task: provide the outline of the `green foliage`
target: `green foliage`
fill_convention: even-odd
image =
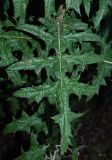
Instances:
[[[41,124],[42,125],[41,119],[35,114],[29,117],[25,112],[23,112],[21,118],[19,119],[15,119],[14,117],[14,120],[6,126],[5,131],[5,133],[8,133],[20,131],[25,131],[30,132],[31,127],[35,127],[36,126],[37,127],[38,125],[38,128],[42,128]]]
[[[14,12],[14,19],[16,24],[8,19],[0,22],[0,37],[1,41],[0,46],[0,67],[6,70],[9,80],[11,80],[16,90],[13,94],[15,97],[26,98],[28,103],[36,101],[37,105],[39,106],[36,112],[30,116],[23,110],[22,115],[19,119],[15,118],[10,123],[6,125],[4,132],[8,133],[20,131],[25,131],[34,135],[36,130],[37,135],[43,130],[48,137],[46,130],[46,125],[40,115],[44,113],[44,109],[42,108],[42,113],[38,110],[42,107],[45,105],[45,97],[50,105],[55,105],[57,114],[51,117],[54,123],[55,123],[59,126],[61,135],[60,141],[61,155],[64,155],[70,145],[73,145],[71,138],[73,135],[72,126],[73,120],[76,120],[81,117],[84,113],[75,113],[70,109],[69,98],[71,94],[76,94],[80,99],[84,94],[88,99],[98,93],[101,85],[106,85],[105,77],[111,76],[112,53],[111,43],[108,39],[108,35],[105,37],[105,29],[102,33],[100,26],[101,20],[107,15],[108,7],[112,5],[111,0],[99,0],[99,8],[95,16],[92,13],[92,0],[66,0],[64,5],[59,6],[58,11],[55,10],[55,0],[44,0],[45,12],[45,16],[39,19],[40,25],[29,24],[25,19],[27,6],[29,2],[28,0],[13,0]],[[39,145],[36,138],[31,138],[31,146],[29,151],[23,153],[19,158],[21,160],[44,160],[46,147]],[[88,65],[96,64],[96,74],[93,73],[92,79],[86,83],[81,81],[81,77],[83,72],[88,70]],[[27,74],[29,70],[36,72],[36,82],[34,83],[29,82],[28,76],[20,73],[25,71]],[[81,19],[81,11],[80,9],[81,5],[85,8],[85,12],[88,18],[88,20],[91,13],[92,20],[85,21]],[[46,79],[43,81],[42,70],[44,69],[46,73]],[[6,14],[6,9],[9,5],[5,3],[4,12]],[[34,51],[36,50],[38,55],[34,57]],[[45,47],[42,47],[41,41],[45,43]],[[77,155],[76,150],[74,149],[73,155]],[[88,22],[93,21],[94,26]],[[16,109],[13,114],[16,116]],[[15,100],[11,102],[15,104]],[[78,158],[73,156],[73,159]],[[65,4],[66,8],[63,7]],[[17,98],[16,101],[18,103]]]
[[[20,19],[20,23],[24,23],[25,19],[26,7],[27,9],[28,1],[30,0],[18,0],[20,1],[16,0],[13,0],[14,10],[14,16],[15,18],[19,18]]]
[[[80,7],[82,3],[83,3],[83,4],[85,8],[85,10],[88,16],[89,16],[90,11],[91,3],[92,0],[66,0],[66,5],[68,9],[71,8],[73,8],[76,12],[80,14]]]
[[[34,134],[31,138],[31,146],[29,151],[25,152],[21,153],[23,154],[17,159],[20,160],[33,160],[31,159],[35,160],[40,159],[38,160],[43,160],[44,158],[45,151],[46,147],[44,146],[40,146],[37,141],[36,138],[36,137]]]
[[[103,17],[107,14],[108,10],[108,7],[109,5],[112,6],[112,4],[111,0],[106,0],[108,1],[102,0],[100,0],[99,5],[99,9],[95,17],[94,22],[95,28],[99,27],[101,21]]]

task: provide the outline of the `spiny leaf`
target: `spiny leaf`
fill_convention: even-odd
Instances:
[[[99,9],[94,19],[94,22],[95,28],[98,28],[102,19],[108,10],[108,0],[100,0]]]
[[[106,85],[105,77],[107,77],[111,76],[111,74],[112,68],[108,68],[110,67],[106,65],[108,65],[108,64],[104,62],[106,61],[104,61],[103,63],[98,64],[97,70],[97,74],[98,75],[94,76],[93,81],[93,85],[96,89],[96,93],[98,93],[101,85]],[[107,45],[106,43],[102,48],[102,54],[105,58],[105,60],[106,58],[108,62],[108,58],[110,60],[112,60],[112,50],[110,44]]]
[[[14,119],[11,123],[7,124],[5,129],[4,132],[6,133],[10,133],[20,131],[28,131],[29,132],[31,127],[36,125],[41,126],[42,124],[42,122],[40,118],[35,114],[31,116],[29,116],[24,112],[23,111],[22,116],[20,119]]]
[[[55,11],[55,0],[44,0],[45,6],[45,18],[46,18],[50,19],[51,17],[52,12],[54,15]]]
[[[85,10],[89,18],[90,9],[91,5],[91,1],[93,0],[83,0],[83,5],[84,3]]]
[[[75,53],[74,51],[74,55],[66,55],[62,58],[66,60],[68,64],[72,64],[70,63],[75,64],[79,64],[83,65],[96,63],[100,63],[104,61],[104,57],[102,55],[98,55],[91,51],[92,52],[90,52],[83,54],[84,53],[80,54],[80,53],[75,55]]]
[[[82,2],[82,0],[66,0],[66,5],[67,9],[70,8],[68,9],[72,8],[78,13],[80,14],[80,6]]]
[[[76,114],[72,112],[69,112],[65,113],[59,114],[53,117],[54,121],[59,124],[61,132],[61,154],[63,155],[66,151],[68,147],[68,145],[69,145],[71,144],[70,137],[72,137],[71,130],[71,123],[73,119],[77,119],[83,115],[81,114]],[[63,107],[65,107],[64,105]]]
[[[75,113],[71,112],[70,108],[69,107],[69,94],[67,84],[68,86],[67,80],[66,82],[67,78],[63,77],[62,81],[58,83],[57,92],[57,97],[59,102],[59,106],[60,114],[57,115],[53,117],[54,121],[60,126],[61,134],[61,154],[63,155],[66,151],[68,147],[69,144],[71,144],[70,137],[72,136],[71,131],[71,123],[74,118],[76,119],[80,117],[81,115],[82,114],[78,114],[76,115]],[[60,78],[62,78],[61,76],[60,74]]]
[[[57,86],[55,83],[53,86],[48,84],[44,84],[42,85],[41,85],[37,87],[31,87],[23,88],[19,90],[14,93],[15,96],[20,97],[30,98],[37,101],[38,102],[40,102],[43,97],[51,97],[55,95],[53,94],[52,96],[53,91],[55,94],[56,90],[55,92]]]
[[[75,30],[73,29],[78,30],[87,30],[88,26],[88,24],[81,21],[80,20],[73,17],[71,17],[67,16],[63,18],[63,22],[64,26],[63,24],[64,29],[68,29],[66,30],[70,29]]]
[[[37,141],[35,136],[32,136],[31,139],[31,146],[29,151],[25,152],[23,152],[21,156],[18,157],[18,160],[44,160],[45,148],[45,146],[43,146],[39,145]]]
[[[15,58],[14,58],[11,51],[11,47],[8,45],[7,41],[3,40],[2,39],[0,46],[0,53],[1,51],[0,58],[1,56],[0,65],[1,67],[5,67],[9,65],[15,61],[17,59]]]
[[[98,42],[102,42],[102,41],[101,37],[93,33],[85,32],[80,32],[82,33],[78,33],[72,34],[71,33],[69,34],[64,36],[64,37],[68,42],[71,41],[84,41],[87,42],[85,41],[95,42],[93,41]]]
[[[107,77],[111,76],[111,73],[112,69],[111,68],[107,68],[106,65],[107,64],[101,63],[103,64],[99,64],[97,69],[98,71],[97,76],[94,76],[93,80],[93,84],[96,89],[96,93],[98,94],[99,90],[101,85],[106,85],[105,77]]]
[[[45,41],[46,42],[50,42],[48,43],[52,42],[53,37],[52,36],[50,33],[45,32],[43,28],[41,28],[38,26],[26,24],[23,25],[19,26],[18,25],[17,29],[27,32]]]
[[[50,69],[53,65],[54,62],[55,64],[55,60],[51,57],[47,59],[39,58],[26,59],[22,61],[18,62],[14,64],[13,64],[6,69],[9,70],[15,71],[20,70],[38,70],[39,73],[42,68],[46,68],[47,66],[47,70],[49,68]]]
[[[78,82],[76,82],[73,80],[69,80],[69,85],[68,86],[70,94],[71,93],[75,93],[80,99],[81,95],[91,96],[95,94],[96,92],[96,88],[93,86],[86,84]]]

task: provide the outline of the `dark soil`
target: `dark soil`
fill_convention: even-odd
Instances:
[[[78,125],[77,132],[77,139],[79,147],[79,160],[111,160],[112,158],[112,80],[110,79],[108,86],[102,87],[98,96],[95,96],[87,105],[88,112],[84,118],[82,119]]]

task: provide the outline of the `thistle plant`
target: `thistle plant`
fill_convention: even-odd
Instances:
[[[29,3],[32,3],[28,0],[13,0],[14,13],[14,17],[9,18],[7,11],[9,7],[10,1],[5,1],[4,6],[4,10],[5,20],[0,21],[0,48],[1,52],[0,57],[0,67],[6,70],[8,77],[12,82],[16,89],[13,94],[13,97],[20,97],[21,99],[25,98],[29,103],[36,102],[38,106],[38,110],[32,115],[27,114],[23,109],[20,119],[13,118],[13,121],[6,125],[4,131],[6,134],[19,131],[25,131],[31,135],[31,145],[30,150],[26,152],[22,151],[22,155],[18,159],[40,160],[45,158],[45,152],[50,144],[40,145],[37,140],[39,132],[44,131],[47,136],[48,134],[46,123],[40,116],[40,108],[44,107],[46,97],[50,105],[53,104],[57,111],[57,114],[50,118],[59,126],[61,138],[59,144],[53,144],[56,145],[60,145],[61,155],[64,155],[69,147],[73,145],[71,141],[72,133],[72,124],[85,113],[74,113],[71,109],[69,99],[71,94],[74,94],[78,96],[80,101],[82,95],[86,96],[87,101],[99,92],[100,86],[106,84],[104,77],[111,76],[111,63],[112,65],[111,43],[108,39],[109,33],[109,27],[101,31],[101,22],[109,13],[109,8],[112,7],[112,0],[98,0],[99,9],[94,14],[92,9],[93,1],[91,0],[65,0],[65,2],[56,9],[56,4],[55,0],[44,0],[45,14],[43,18],[42,17],[38,19],[39,25],[29,24],[26,18],[26,10]],[[96,64],[96,72],[92,76],[91,80],[86,83],[81,82],[81,75],[92,64]],[[34,71],[37,77],[35,84],[28,85],[28,79],[29,78],[20,73],[26,71]],[[87,23],[82,19],[81,7],[82,7],[88,19]],[[43,68],[46,74],[46,78],[43,82],[42,73]],[[36,49],[37,56],[33,55]],[[45,44],[43,48],[41,42]],[[73,160],[77,158],[73,156]]]

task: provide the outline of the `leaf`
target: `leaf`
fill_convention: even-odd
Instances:
[[[98,64],[97,70],[97,74],[98,75],[94,76],[93,81],[93,85],[96,89],[96,93],[98,94],[99,90],[101,85],[106,85],[105,77],[110,77],[111,76],[111,72],[112,70],[110,67],[109,69],[109,65],[107,68],[107,63],[105,63],[105,61],[102,63]],[[102,48],[102,54],[104,57],[106,61],[107,58],[107,61],[112,59],[112,53],[111,55],[112,51],[110,44],[109,45],[105,44]]]
[[[72,33],[69,34],[64,36],[64,37],[66,40],[66,42],[67,40],[69,44],[69,41],[81,41],[90,42],[88,41],[93,42],[102,42],[102,41],[101,37],[93,33],[83,32],[79,32],[81,33],[70,34]]]
[[[93,86],[86,84],[78,82],[77,82],[74,80],[69,80],[69,84],[68,87],[70,93],[72,93],[70,94],[75,93],[80,99],[81,95],[92,96],[96,93],[96,88]]]
[[[24,20],[25,16],[26,9],[28,4],[29,0],[13,0],[14,10],[14,17],[16,18],[20,18]]]
[[[63,78],[61,82],[58,83],[57,90],[57,96],[59,104],[59,106],[60,114],[57,115],[51,118],[55,121],[56,124],[57,122],[60,127],[61,135],[61,154],[63,155],[66,151],[68,147],[71,143],[70,138],[72,136],[71,131],[71,123],[74,118],[76,119],[80,117],[83,114],[76,114],[72,112],[71,111],[69,107],[69,94],[67,84],[68,86],[67,79],[68,78]],[[62,78],[61,76],[60,78]]]
[[[77,112],[77,114],[72,112],[65,112],[67,113],[59,114],[53,117],[53,120],[57,123],[59,124],[61,132],[61,154],[63,155],[66,151],[68,147],[68,145],[69,145],[71,144],[70,137],[72,137],[71,130],[71,123],[73,119],[77,119],[82,116],[82,114],[78,114]],[[64,105],[63,107],[65,107]]]
[[[83,0],[83,5],[84,3],[85,10],[89,18],[90,9],[91,5],[91,1],[93,0]]]
[[[45,18],[51,19],[49,18],[51,18],[51,14],[54,14],[55,12],[55,0],[44,0],[45,6]]]
[[[57,92],[55,91],[57,86],[55,83],[53,86],[46,84],[42,84],[44,85],[40,85],[37,87],[31,87],[23,88],[15,92],[14,95],[18,97],[30,98],[37,101],[38,102],[40,102],[43,97],[51,97],[55,95],[53,94],[52,96],[52,92],[53,93]]]
[[[36,58],[26,59],[22,61],[18,62],[17,62],[14,64],[13,64],[6,69],[9,70],[14,71],[21,70],[35,70],[39,72],[41,72],[39,71],[43,68],[48,68],[46,69],[50,68],[49,69],[54,65],[52,64],[56,62],[55,61],[54,59],[50,57],[51,58],[46,59],[40,58]]]
[[[75,54],[74,52],[74,55],[66,55],[62,58],[65,59],[67,61],[68,65],[73,64],[73,65],[76,64],[84,65],[96,63],[100,63],[104,61],[104,57],[102,55],[98,55],[93,52],[94,51],[89,51],[88,53],[82,54],[78,53],[80,54]]]
[[[52,35],[51,34],[44,31],[44,29],[38,26],[26,24],[20,26],[18,26],[17,29],[24,31],[33,35],[45,41],[46,42],[47,42],[51,43],[53,39]]]
[[[73,29],[78,30],[87,30],[88,26],[88,24],[83,22],[80,20],[73,17],[71,17],[67,16],[63,18],[64,28],[66,29],[68,29],[72,30],[70,29],[75,30]]]
[[[6,133],[10,133],[20,131],[25,131],[30,132],[30,128],[33,126],[38,125],[38,127],[41,127],[42,123],[41,119],[35,114],[31,116],[29,116],[24,112],[23,111],[22,116],[20,119],[14,119],[11,123],[7,124],[5,129],[4,132]]]
[[[18,160],[43,160],[44,158],[45,150],[45,146],[42,146],[38,144],[35,136],[33,135],[31,138],[31,146],[29,151],[25,152],[23,152],[21,156],[18,157]]]
[[[108,10],[108,1],[104,0],[100,0],[99,8],[98,12],[97,12],[95,17],[94,20],[94,24],[95,28],[98,28],[100,24],[100,23],[104,16],[107,12]]]
[[[82,2],[82,0],[66,0],[66,5],[67,9],[73,8],[76,12],[80,14],[80,6]]]

